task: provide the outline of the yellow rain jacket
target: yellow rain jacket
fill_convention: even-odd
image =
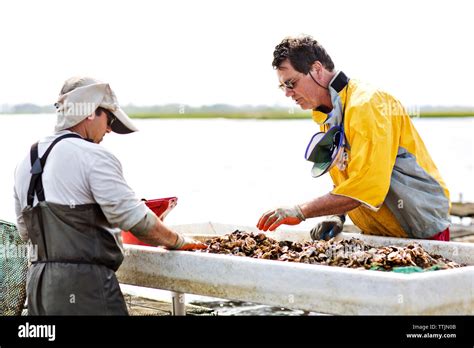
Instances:
[[[416,238],[428,238],[446,229],[450,223],[448,217],[450,207],[449,192],[441,176],[411,120],[400,102],[387,93],[346,77],[343,72],[338,72],[331,82],[333,104],[338,104],[342,108],[339,123],[343,118],[343,126],[348,147],[346,151],[347,165],[343,171],[336,166],[329,171],[335,187],[331,194],[346,196],[361,202],[361,206],[349,212],[349,217],[364,233],[389,236]],[[321,125],[321,130],[326,131],[332,126],[338,123],[338,118],[313,109],[313,120]]]

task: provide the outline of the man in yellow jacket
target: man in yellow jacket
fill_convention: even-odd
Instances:
[[[326,220],[315,226],[310,233],[314,239],[327,239],[342,231],[346,212],[363,233],[396,237],[449,240],[449,192],[440,174],[406,111],[399,101],[387,93],[349,78],[341,71],[335,70],[333,62],[323,47],[310,36],[286,38],[275,48],[273,65],[277,72],[281,88],[304,110],[312,109],[313,120],[320,125],[322,131],[313,137],[306,151],[306,159],[315,163],[311,173],[315,178],[329,171],[335,188],[326,195],[293,207],[283,207],[271,210],[262,215],[257,225],[258,229],[272,231],[282,224],[295,225],[308,218],[328,216]]]

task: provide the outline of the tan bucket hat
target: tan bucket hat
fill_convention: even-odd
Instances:
[[[117,119],[111,126],[112,131],[119,134],[127,134],[138,130],[126,113],[120,107],[114,92],[113,92],[108,83],[105,83],[90,77],[72,77],[65,81],[60,93],[57,103],[55,103],[57,110],[57,120],[55,128],[56,132],[72,127],[91,115],[99,106],[112,112]]]

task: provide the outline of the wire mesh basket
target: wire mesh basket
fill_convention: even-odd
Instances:
[[[24,305],[26,297],[26,280],[28,264],[28,246],[26,242],[22,241],[17,231],[15,224],[0,220],[0,315],[21,315]]]

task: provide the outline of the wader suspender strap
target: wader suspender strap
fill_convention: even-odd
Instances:
[[[38,198],[38,201],[45,201],[45,196],[43,188],[42,177],[43,170],[48,156],[52,149],[57,143],[63,139],[70,138],[75,138],[84,139],[77,134],[66,134],[55,139],[49,147],[41,158],[39,158],[38,151],[38,142],[32,145],[30,152],[31,166],[32,164],[31,174],[32,174],[28,191],[27,198],[27,205],[32,207],[35,195],[36,194]]]

